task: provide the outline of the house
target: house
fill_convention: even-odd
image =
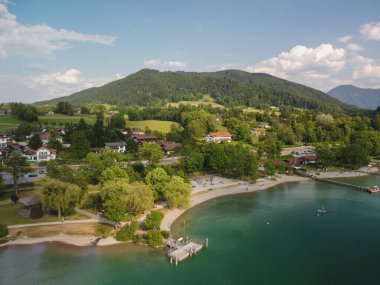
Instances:
[[[167,154],[173,153],[175,150],[183,146],[181,145],[183,144],[167,141],[162,141],[160,145],[164,152]]]
[[[225,142],[230,142],[232,141],[232,137],[231,133],[227,132],[212,132],[205,136],[205,141],[208,142],[218,142],[216,143]]]
[[[6,115],[6,111],[4,110],[0,110],[0,116],[5,116]]]
[[[50,116],[50,115],[54,115],[55,113],[52,111],[46,111],[48,112],[44,112],[44,114]]]
[[[131,130],[129,134],[132,136],[140,136],[145,135],[144,131],[138,130]]]
[[[1,138],[0,136],[0,148],[5,148],[7,147],[8,139],[6,136],[2,136]]]
[[[145,142],[156,142],[158,139],[159,138],[155,135],[136,135],[135,137],[134,135],[135,141],[139,144],[143,144]]]
[[[50,133],[46,132],[42,132],[38,134],[40,135],[39,136],[43,144],[47,144],[49,141],[50,137]]]
[[[22,198],[19,199],[18,202],[24,205],[24,208],[19,210],[19,212],[22,216],[30,218],[41,218],[42,216],[42,206],[41,202],[40,197],[36,195],[31,195],[33,196],[30,196]],[[36,209],[37,207],[37,211],[36,212],[40,213],[41,216],[31,216],[32,208]]]
[[[105,148],[110,148],[116,151],[121,153],[125,152],[126,148],[126,143],[124,142],[112,142],[108,143],[105,143]]]
[[[252,128],[251,130],[251,134],[254,136],[260,136],[265,134],[266,129],[264,128]]]
[[[265,129],[269,128],[270,128],[270,127],[269,123],[263,122],[259,122],[258,124],[259,128],[267,128]]]
[[[40,147],[40,148],[36,150],[36,158],[37,162],[48,161],[54,159],[56,159],[56,151],[57,150],[44,147]]]

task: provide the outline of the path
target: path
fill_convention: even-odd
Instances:
[[[92,219],[97,221],[101,223],[108,224],[114,226],[116,225],[116,223],[103,217],[99,215],[94,214],[82,209],[76,208],[75,207],[76,212],[83,215],[90,217]]]
[[[10,199],[5,199],[7,200],[0,201],[0,205],[4,205],[13,204],[14,202]]]

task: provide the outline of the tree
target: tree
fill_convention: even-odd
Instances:
[[[79,202],[81,191],[79,186],[69,183],[63,182],[59,180],[50,178],[46,178],[38,185],[36,193],[39,196],[44,207],[48,207],[57,210],[59,220],[61,217],[61,213],[72,205],[74,205]]]
[[[321,143],[316,149],[318,160],[318,162],[322,165],[324,169],[331,166],[335,163],[336,159],[336,150],[332,149],[332,147],[330,147],[329,143]]]
[[[145,184],[141,182],[134,182],[129,185],[129,191],[127,192],[126,199],[126,208],[127,212],[137,213],[141,213],[152,208],[154,204],[154,199],[152,190]]]
[[[204,163],[205,158],[203,153],[197,150],[186,150],[186,152],[182,158],[182,162],[185,166],[187,170],[187,171],[191,172],[198,171],[203,169]]]
[[[43,144],[43,143],[39,135],[38,134],[34,134],[30,139],[28,145],[31,148],[35,150],[36,150],[42,146]]]
[[[184,178],[177,176],[173,175],[175,176],[172,176],[171,180],[166,186],[165,193],[165,197],[167,201],[168,206],[171,208],[175,208],[180,207],[184,208],[188,206],[189,204],[190,198],[191,188],[190,184],[184,182]]]
[[[26,136],[31,134],[32,130],[32,128],[30,124],[26,123],[21,123],[17,128],[15,132],[15,139],[18,141],[20,141],[24,140]]]
[[[267,160],[264,165],[265,166],[265,170],[266,174],[270,176],[274,176],[276,172],[276,167],[272,160]]]
[[[59,134],[57,130],[55,129],[51,129],[50,132],[50,136],[49,141],[47,145],[50,148],[54,149],[58,151],[61,151],[63,149],[63,145],[61,141],[59,139]]]
[[[80,110],[81,112],[81,114],[90,114],[90,109],[85,106],[82,106]]]
[[[351,144],[346,147],[342,149],[340,156],[341,160],[342,163],[350,166],[353,168],[358,168],[362,166],[367,165],[369,162],[369,150],[362,148],[362,146],[358,144]]]
[[[146,182],[150,187],[153,191],[155,201],[156,200],[162,200],[164,197],[164,193],[166,185],[170,180],[170,177],[164,169],[160,167],[158,167],[153,170],[149,172],[148,173],[145,178]]]
[[[166,135],[166,139],[169,141],[178,142],[182,142],[183,138],[183,133],[184,129],[178,124],[172,124],[170,128],[170,130]]]
[[[72,116],[73,114],[73,107],[69,102],[61,101],[62,102],[58,102],[56,107],[55,112],[63,114]]]
[[[161,222],[164,216],[160,211],[155,210],[153,211],[152,211],[147,215],[145,220],[144,222],[147,229],[160,229]]]
[[[126,122],[124,116],[125,115],[120,114],[116,114],[111,117],[109,125],[109,129],[120,129],[125,127]]]
[[[154,229],[150,230],[147,233],[148,244],[153,247],[158,247],[163,245],[163,240],[161,232],[158,230],[152,230]]]
[[[282,146],[282,142],[278,140],[275,134],[273,133],[266,133],[266,134],[263,138],[261,143],[260,148],[262,151],[266,152],[269,158],[275,158],[275,157],[280,155],[281,154]]]
[[[87,139],[83,131],[78,131],[80,132],[76,132],[71,135],[71,142],[70,151],[73,157],[77,159],[81,159],[85,157],[89,153],[91,149],[91,145],[89,141]]]
[[[160,145],[156,143],[149,143],[145,142],[141,148],[139,150],[139,154],[142,159],[144,159],[148,160],[150,165],[154,166],[159,164],[159,162],[163,159],[164,155],[164,153]]]
[[[9,156],[7,156],[4,160],[4,171],[11,174],[13,179],[13,183],[15,187],[15,195],[18,196],[18,189],[19,179],[25,174],[31,171],[31,168],[27,165],[26,158],[19,153],[12,152]]]
[[[97,147],[103,147],[104,145],[104,137],[105,133],[104,124],[104,116],[103,112],[98,112],[96,115],[96,119],[95,123],[93,127],[93,131],[95,135],[95,139],[94,146]]]
[[[114,165],[116,166],[109,167],[102,171],[100,175],[100,179],[99,180],[103,183],[110,180],[124,179],[129,181],[129,179],[128,175],[125,170],[120,167],[119,165]]]
[[[46,169],[46,173],[48,177],[59,180],[65,182],[77,185],[83,190],[87,189],[88,182],[87,181],[87,177],[85,173],[82,169],[75,169],[75,170],[71,168],[67,165],[60,165],[57,160],[51,160],[47,162]]]

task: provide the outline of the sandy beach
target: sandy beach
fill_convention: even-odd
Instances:
[[[193,207],[215,198],[230,195],[260,191],[262,191],[283,183],[294,182],[309,181],[310,179],[303,177],[292,175],[294,176],[286,175],[277,175],[273,178],[266,178],[258,179],[256,183],[250,183],[245,181],[229,179],[216,176],[211,179],[211,177],[206,177],[198,178],[197,181],[191,181],[193,189],[190,199],[190,206],[186,209],[174,209],[166,212],[161,225],[161,230],[171,231],[169,230],[174,221],[180,217],[185,212]],[[228,183],[225,182],[227,179]],[[223,181],[223,183],[219,182]]]

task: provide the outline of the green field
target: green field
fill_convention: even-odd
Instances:
[[[182,104],[182,105],[186,105],[197,106],[202,104],[206,105],[210,105],[215,108],[224,108],[224,106],[215,102],[215,99],[208,95],[204,95],[203,98],[203,99],[196,101],[186,101],[172,102],[167,104],[167,106],[177,107]]]
[[[70,116],[58,114],[57,114],[52,115],[40,116],[38,118],[40,123],[45,124],[53,124],[55,123],[57,125],[72,122],[79,122],[82,117],[88,124],[94,124],[96,119],[97,118],[93,115],[78,115]]]
[[[64,123],[75,122],[79,122],[79,120],[83,117],[86,122],[90,124],[94,124],[96,119],[94,115],[81,115],[69,116],[58,114],[54,114],[56,115],[52,115],[40,116],[38,118],[40,123],[43,124],[47,124],[52,126],[54,125],[58,126],[60,125],[64,125]],[[6,115],[8,116],[0,116],[0,131],[4,131],[12,129],[16,129],[18,125],[25,122],[13,116],[12,116]]]
[[[143,120],[141,121],[126,121],[126,127],[128,128],[135,129],[139,129],[144,131],[145,127],[149,127],[151,130],[155,130],[159,131],[163,133],[167,133],[170,131],[170,127],[172,124],[176,124],[175,122],[171,121],[148,120]]]

